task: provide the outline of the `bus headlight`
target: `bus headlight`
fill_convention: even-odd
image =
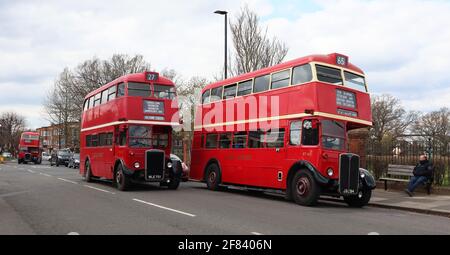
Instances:
[[[135,168],[139,168],[140,166],[139,162],[135,162],[134,165]]]
[[[360,172],[360,176],[363,180],[365,177],[365,173],[364,172]]]
[[[168,168],[172,168],[172,163],[170,162],[168,162],[167,165]]]
[[[330,178],[331,177],[334,175],[334,170],[332,168],[328,168],[327,170],[327,174]]]

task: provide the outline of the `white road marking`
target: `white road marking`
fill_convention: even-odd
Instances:
[[[62,181],[74,184],[79,184],[77,182],[71,181],[66,179],[60,178],[56,178]]]
[[[381,235],[377,232],[370,232],[366,235]]]
[[[35,173],[35,171],[31,170],[26,170],[31,173]]]
[[[106,190],[102,189],[87,185],[83,185],[86,187],[96,190],[101,191],[107,193],[114,194],[116,193]]]
[[[251,234],[256,235],[263,235],[263,234],[256,232],[251,232]]]
[[[81,235],[77,232],[70,232],[66,235]]]
[[[41,175],[42,175],[49,177],[53,177],[51,175],[43,173],[38,173]]]
[[[141,200],[134,198],[133,200],[137,202],[138,202],[149,205],[163,209],[167,210],[181,214],[186,215],[192,217],[196,217],[196,215],[189,213],[174,209],[166,207],[152,203]]]

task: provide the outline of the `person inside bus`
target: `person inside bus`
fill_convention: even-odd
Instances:
[[[433,172],[433,165],[428,160],[427,156],[426,155],[422,155],[421,154],[419,163],[416,166],[413,171],[414,176],[411,178],[407,188],[405,191],[411,198],[413,195],[414,190],[421,184],[423,184],[427,182],[432,176]]]

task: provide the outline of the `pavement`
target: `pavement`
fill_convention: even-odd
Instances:
[[[387,191],[379,189],[375,189],[373,193],[370,203],[371,206],[375,206],[389,208],[412,211],[429,214],[439,215],[447,217],[450,217],[450,196],[444,195],[429,195],[422,193],[417,193],[412,197],[408,196],[405,192],[397,191]]]
[[[445,217],[389,208],[379,208],[375,203],[387,204],[396,200],[401,203],[420,203],[420,196],[409,198],[398,192],[374,192],[373,205],[362,208],[351,208],[341,202],[322,200],[314,207],[304,207],[288,201],[279,195],[233,190],[218,192],[208,191],[204,183],[190,182],[182,183],[178,190],[170,190],[154,185],[137,186],[130,191],[120,192],[109,183],[100,181],[86,184],[76,170],[64,167],[52,167],[47,164],[39,165],[19,165],[13,161],[0,165],[0,234],[46,234],[55,235],[78,234],[111,234],[206,235],[276,235],[283,234],[292,235],[305,234],[320,235],[324,234],[351,235],[379,234],[383,235],[404,234],[430,235],[441,234],[450,234],[450,221]],[[439,207],[446,206],[433,201],[422,203]],[[443,204],[445,199],[440,199]]]

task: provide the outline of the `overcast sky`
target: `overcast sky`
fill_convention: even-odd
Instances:
[[[348,55],[351,62],[365,71],[371,92],[375,94],[389,93],[399,98],[407,109],[426,111],[436,110],[444,106],[450,107],[450,1],[438,0],[381,0],[377,1],[361,0],[304,0],[253,0],[243,1],[181,0],[151,1],[123,0],[94,1],[88,0],[66,1],[56,0],[40,1],[0,0],[0,112],[12,110],[25,116],[29,127],[34,128],[50,124],[45,119],[42,106],[46,93],[64,67],[74,68],[78,63],[96,56],[105,60],[116,53],[142,54],[155,70],[167,68],[175,69],[185,78],[200,76],[211,78],[222,72],[223,54],[223,17],[212,13],[218,9],[229,10],[231,20],[245,3],[260,16],[270,35],[278,37],[289,46],[288,60],[311,54],[326,54],[336,52]]]

